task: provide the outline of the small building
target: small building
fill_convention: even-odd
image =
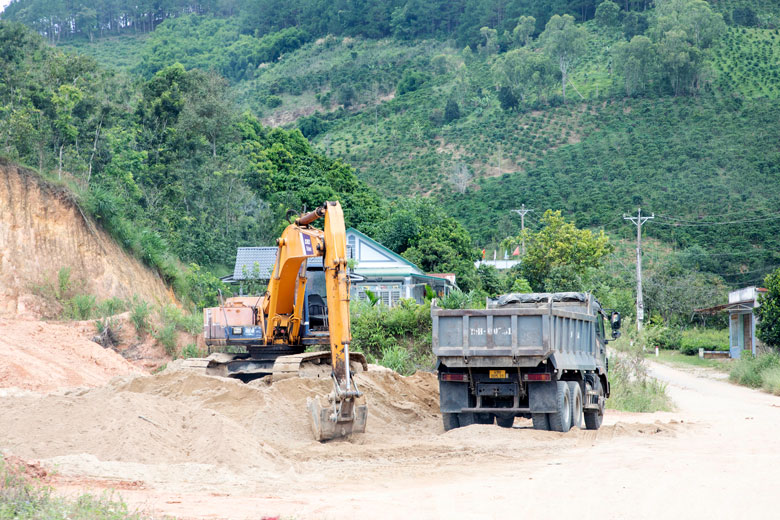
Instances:
[[[356,260],[351,275],[352,280],[351,299],[368,300],[367,291],[372,291],[386,306],[395,306],[400,299],[411,298],[422,304],[426,294],[425,285],[429,286],[438,296],[448,295],[456,286],[455,275],[451,273],[427,274],[410,261],[395,253],[371,238],[353,228],[349,228],[346,232],[348,258]],[[239,284],[242,289],[249,280],[269,281],[276,259],[277,247],[243,247],[238,249],[233,275],[222,278],[225,283]],[[312,274],[306,291],[324,295],[324,279],[316,274],[322,272],[322,257],[315,257],[307,261],[307,270]]]
[[[753,286],[729,292],[729,303],[704,309],[699,309],[695,311],[704,314],[714,314],[718,312],[729,312],[729,357],[739,359],[743,351],[750,351],[754,356],[762,345],[755,335],[757,322],[757,317],[754,311],[759,305],[758,299],[760,294],[766,292],[766,289]]]

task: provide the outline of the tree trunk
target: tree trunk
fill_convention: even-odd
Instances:
[[[62,166],[62,158],[64,146],[64,143],[60,145],[59,150],[59,154],[58,175],[58,179],[61,180]]]

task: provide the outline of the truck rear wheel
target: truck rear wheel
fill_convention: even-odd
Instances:
[[[496,415],[496,422],[500,427],[505,428],[512,428],[514,423],[515,417],[514,415],[505,416]]]
[[[602,424],[604,409],[603,411],[604,390],[598,377],[595,377],[593,383],[593,390],[597,391],[600,404],[598,410],[594,411],[588,410],[584,412],[584,420],[586,429],[591,430],[598,430]]]
[[[577,381],[570,381],[568,382],[571,399],[571,426],[573,427],[582,428],[583,405],[582,392],[580,385]]]
[[[475,424],[476,420],[474,413],[459,413],[458,416],[459,426],[464,427],[469,426]]]
[[[532,420],[534,430],[549,431],[550,427],[549,421],[548,414],[544,413],[532,413]]]
[[[444,430],[447,431],[451,430],[460,426],[457,413],[442,413],[442,415]]]
[[[494,414],[488,413],[474,413],[475,419],[475,423],[483,425],[492,425],[494,422],[494,418],[495,418]]]
[[[556,406],[556,412],[549,414],[549,421],[551,430],[565,433],[569,431],[571,427],[571,396],[569,386],[566,381],[557,381]]]

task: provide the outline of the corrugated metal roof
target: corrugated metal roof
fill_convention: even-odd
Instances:
[[[248,278],[257,278],[263,280],[269,280],[276,261],[277,247],[242,247],[237,250],[236,262],[234,269],[233,280],[244,280]],[[307,264],[309,268],[322,268],[322,257],[315,257],[309,259]]]

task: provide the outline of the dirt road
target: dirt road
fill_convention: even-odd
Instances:
[[[263,388],[232,386],[226,391],[209,378],[173,374],[120,381],[109,387],[71,395],[6,397],[0,401],[0,417],[14,417],[24,412],[28,415],[12,424],[0,420],[0,446],[17,455],[59,468],[52,482],[62,493],[74,493],[84,488],[115,488],[133,508],[185,518],[257,518],[280,515],[284,518],[492,518],[590,512],[602,518],[726,518],[766,518],[776,516],[775,493],[780,480],[780,398],[654,364],[652,373],[669,383],[669,391],[679,408],[676,412],[647,415],[610,412],[599,432],[573,431],[566,434],[533,431],[528,422],[519,420],[511,430],[479,425],[443,433],[431,393],[435,391],[435,378],[427,373],[404,379],[394,374],[367,374],[362,378],[372,407],[368,433],[351,440],[319,444],[308,439],[298,401],[319,386],[296,380]],[[64,408],[74,423],[56,426],[57,442],[47,439],[45,418]],[[100,407],[116,409],[111,413],[98,411],[113,428],[95,425],[88,412]],[[274,413],[279,404],[285,406],[278,418]]]

